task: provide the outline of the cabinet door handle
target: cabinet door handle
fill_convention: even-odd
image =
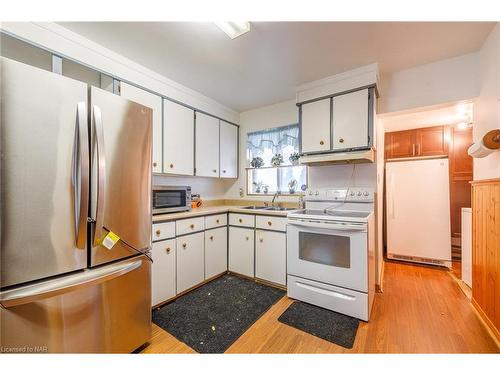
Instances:
[[[157,166],[157,162],[153,162],[153,167],[156,167]]]
[[[343,138],[339,138],[339,143],[344,143],[344,139]]]
[[[213,169],[213,173],[216,173],[217,170],[215,169]]]
[[[263,242],[263,238],[261,238],[259,239],[261,243]]]
[[[324,141],[322,140],[318,143],[320,143],[320,145],[324,145]]]
[[[216,223],[219,224],[220,222],[220,220],[218,219],[216,219]]]
[[[223,173],[226,173],[226,170],[223,170]]]
[[[213,241],[213,236],[210,236],[209,239]]]
[[[184,249],[188,246],[187,245],[186,243],[183,243],[182,246]]]
[[[270,221],[268,221],[268,225],[271,226],[272,226],[272,222]]]
[[[249,236],[246,236],[246,240],[248,241],[249,240]]]
[[[174,164],[170,164],[170,168],[174,168]]]
[[[239,222],[239,223],[243,223],[241,222],[243,221],[240,217]]]
[[[156,230],[156,235],[159,236],[160,236],[161,232],[160,230]]]
[[[169,254],[171,250],[170,246],[169,248],[168,246],[166,249],[167,254]]]

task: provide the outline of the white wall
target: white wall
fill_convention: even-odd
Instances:
[[[234,182],[234,180],[219,179],[215,178],[195,177],[181,177],[158,175],[153,175],[153,185],[191,186],[193,194],[201,194],[201,198],[204,200],[220,199],[224,199],[230,187]]]
[[[480,81],[481,85],[479,97],[475,102],[474,113],[474,122],[473,135],[474,141],[478,141],[488,131],[494,129],[500,129],[500,23],[495,26],[479,53],[480,59]],[[494,178],[500,178],[500,151],[497,151],[484,158],[478,158],[474,159],[474,180],[478,180]]]
[[[442,60],[381,76],[379,88],[380,96],[379,113],[395,112],[403,110],[471,99],[479,95],[480,87],[479,64],[479,53],[472,53],[448,59]]]

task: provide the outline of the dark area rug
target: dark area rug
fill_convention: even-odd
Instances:
[[[222,353],[257,320],[260,316],[286,294],[283,290],[264,285],[232,275],[225,275],[199,288],[194,290],[153,312],[153,322],[200,353]]]
[[[278,319],[279,322],[286,324],[298,329],[346,348],[351,349],[353,346],[359,323],[358,319],[299,301],[295,301]]]

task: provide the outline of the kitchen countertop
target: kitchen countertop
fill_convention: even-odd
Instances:
[[[278,211],[259,209],[245,209],[241,206],[227,205],[215,205],[213,206],[203,206],[199,208],[195,208],[189,211],[180,212],[165,214],[153,215],[152,219],[153,223],[175,220],[188,218],[202,216],[224,213],[229,212],[247,214],[254,214],[270,216],[276,216],[285,217],[294,210]]]

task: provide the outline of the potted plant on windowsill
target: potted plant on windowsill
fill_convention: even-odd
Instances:
[[[278,153],[273,156],[271,160],[271,164],[273,167],[277,167],[281,165],[283,162],[283,157],[282,155]]]
[[[292,165],[295,166],[299,165],[299,161],[300,155],[298,152],[294,152],[289,156],[289,160]]]
[[[263,184],[262,181],[258,181],[260,182],[254,182],[252,183],[255,188],[255,193],[261,193],[261,189]]]
[[[251,160],[250,164],[252,168],[259,168],[263,166],[264,164],[264,160],[260,157],[255,157]]]

